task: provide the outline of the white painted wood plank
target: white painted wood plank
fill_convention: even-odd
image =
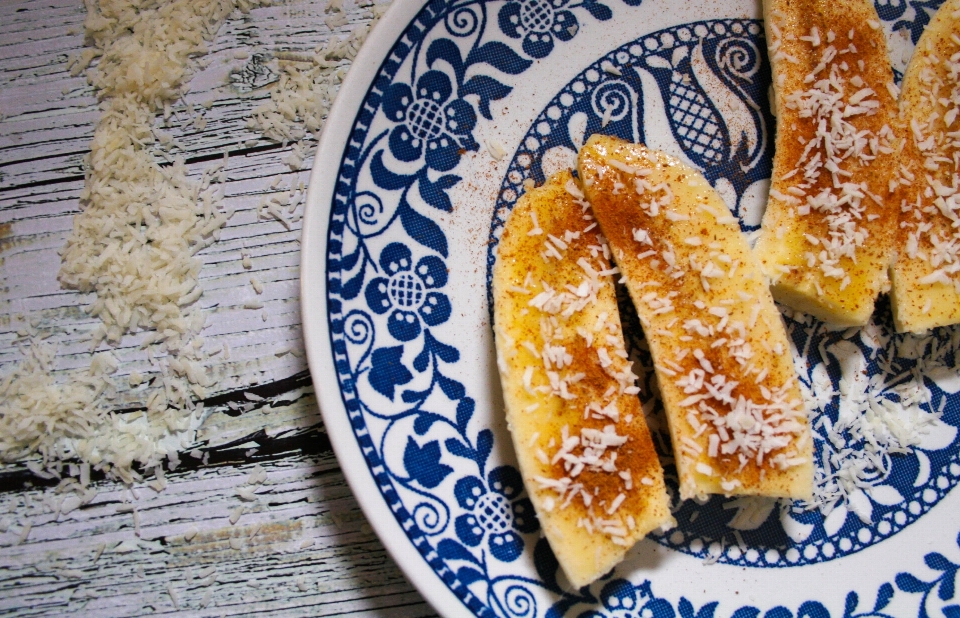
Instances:
[[[324,435],[311,388],[307,387],[244,406],[238,417],[225,405],[216,406],[197,436],[197,446],[212,451],[221,463],[202,465],[185,454],[182,468],[169,474],[165,492],[136,488],[140,538],[135,535],[133,514],[116,509],[133,494],[117,484],[98,480],[95,500],[59,518],[42,503],[63,498],[39,487],[0,492],[0,522],[14,520],[0,536],[0,615],[46,615],[134,616],[144,614],[194,616],[271,614],[277,616],[418,616],[435,615],[403,577],[371,531],[343,479]],[[86,335],[97,324],[79,308],[92,297],[61,289],[56,281],[58,252],[71,228],[83,184],[81,166],[97,118],[96,97],[84,79],[67,73],[68,58],[81,49],[84,11],[79,0],[20,0],[0,3],[0,181],[0,372],[18,359],[16,331],[32,318],[58,347],[61,373],[89,363]],[[299,310],[299,220],[290,231],[274,220],[257,220],[256,211],[276,174],[283,175],[281,189],[307,182],[308,171],[291,172],[284,163],[290,149],[276,148],[231,158],[225,204],[236,212],[216,244],[199,253],[205,295],[197,302],[208,314],[205,336],[209,349],[230,348],[230,357],[214,356],[209,367],[220,376],[214,395],[266,385],[304,373]],[[286,2],[229,21],[169,124],[186,157],[208,159],[226,150],[243,151],[256,136],[244,126],[250,111],[268,96],[266,89],[244,93],[230,85],[230,72],[244,66],[235,49],[263,52],[310,50],[328,36],[322,2]],[[151,370],[136,336],[129,336],[117,350],[123,373]],[[255,503],[244,503],[235,492],[246,481],[260,456],[268,475]],[[205,131],[194,131],[185,107],[212,101]],[[123,389],[117,405],[139,406],[142,389]],[[24,467],[0,465],[0,479],[9,484]],[[115,551],[120,542],[138,542],[140,549],[129,554]],[[265,311],[243,309],[244,301],[262,299]],[[253,267],[249,272],[240,263],[240,249],[249,251]],[[197,162],[188,166],[195,178],[213,162]],[[251,275],[264,283],[263,295],[256,295],[249,283]],[[239,505],[246,508],[236,525],[230,525],[230,513]],[[215,578],[204,580],[196,575],[209,565],[216,568]],[[34,525],[24,543],[17,544],[23,523]],[[350,22],[362,22],[361,11],[350,5]],[[274,355],[283,346],[302,354]],[[179,600],[178,611],[167,589],[168,582]],[[188,542],[183,535],[196,528],[199,532]],[[228,448],[253,436],[256,441]],[[101,544],[108,550],[94,561]],[[284,436],[301,436],[288,445]]]
[[[169,486],[161,493],[143,487],[132,491],[108,482],[95,483],[96,499],[81,508],[58,518],[43,507],[45,494],[39,490],[0,494],[0,517],[12,517],[14,523],[0,537],[0,614],[45,615],[73,612],[99,616],[168,615],[250,615],[256,613],[329,616],[383,612],[391,616],[432,616],[432,611],[413,591],[377,541],[345,483],[331,452],[314,455],[296,455],[262,463],[267,479],[260,486],[245,485],[258,464],[224,465],[168,475]],[[315,399],[310,397],[271,411],[273,431],[288,425],[317,423]],[[236,420],[221,416],[206,428],[223,436],[225,426]],[[244,502],[235,493],[243,485],[256,491],[257,502]],[[21,527],[29,521],[33,526],[24,544],[16,544]],[[175,612],[166,585],[174,588],[181,612]],[[245,510],[235,524],[230,524],[230,514],[239,506]],[[140,535],[136,535],[132,506],[138,512]],[[209,591],[210,602],[205,613],[199,606]],[[127,554],[119,551],[130,545],[138,549]]]
[[[81,162],[96,122],[96,98],[81,77],[70,77],[67,67],[69,57],[81,49],[83,35],[48,36],[42,19],[23,24],[19,35],[34,39],[24,45],[35,60],[25,62],[18,50],[5,58],[0,44],[0,83],[16,81],[17,89],[0,88],[0,112],[7,117],[0,123],[0,189],[27,184],[75,178],[81,173]],[[271,57],[278,52],[309,51],[324,43],[330,35],[344,36],[357,26],[368,21],[367,10],[347,2],[349,23],[332,30],[326,26],[322,2],[290,2],[253,10],[249,15],[239,15],[227,22],[203,59],[205,67],[193,77],[188,95],[172,107],[168,130],[183,146],[183,155],[188,158],[203,156],[226,148],[236,151],[243,149],[247,140],[259,140],[259,135],[246,128],[246,120],[254,108],[270,96],[267,87],[248,92],[238,90],[230,78],[231,72],[242,70],[253,54],[262,53]],[[82,25],[83,13],[77,15],[75,10],[63,9],[51,14],[50,19],[57,24],[64,22],[65,33]],[[208,124],[203,131],[196,131],[191,124],[194,115],[202,112]],[[243,49],[248,58],[237,58],[237,49]],[[205,110],[202,105],[214,100],[213,109]],[[195,114],[186,113],[188,104],[195,107]]]
[[[208,367],[224,377],[210,395],[290,376],[306,370],[300,326],[299,303],[299,244],[301,204],[293,214],[291,231],[274,219],[258,220],[256,211],[264,198],[277,191],[270,187],[275,176],[283,176],[278,188],[298,187],[309,179],[306,171],[293,172],[282,162],[287,153],[278,149],[230,159],[227,182],[224,205],[235,213],[221,234],[221,241],[197,254],[203,263],[200,280],[205,292],[197,304],[208,313],[205,350],[214,351],[228,346],[231,358],[215,357]],[[55,275],[60,265],[59,252],[72,227],[72,218],[79,210],[80,181],[55,186],[46,194],[35,188],[0,193],[0,225],[8,231],[0,243],[0,313],[13,317],[0,328],[0,360],[0,367],[19,358],[21,353],[12,344],[25,319],[34,318],[53,335],[47,340],[59,346],[60,369],[67,371],[89,364],[87,336],[98,324],[77,309],[92,302],[92,295],[61,289]],[[138,349],[143,335],[127,337],[115,353],[123,364],[119,374],[122,378],[135,370],[148,375],[151,369],[145,352]],[[121,405],[144,403],[134,394],[121,390]],[[246,270],[241,264],[241,249],[248,250],[253,268]],[[253,276],[263,283],[263,293],[258,295],[249,282]],[[247,301],[263,301],[263,310],[244,309]],[[195,179],[211,162],[190,166]],[[301,355],[274,355],[285,348]]]
[[[26,543],[0,553],[0,569],[12,576],[0,581],[0,610],[28,607],[46,612],[79,610],[98,615],[140,615],[147,606],[161,613],[175,609],[165,589],[169,580],[178,594],[181,609],[197,609],[206,591],[211,590],[212,606],[226,610],[228,615],[284,610],[310,607],[313,615],[339,615],[356,610],[377,608],[377,596],[388,606],[417,600],[373,536],[339,475],[318,473],[319,466],[305,466],[294,460],[295,472],[271,471],[271,507],[253,507],[232,527],[226,516],[233,503],[217,503],[223,489],[173,484],[181,501],[171,503],[172,488],[154,497],[141,495],[141,550],[128,554],[105,553],[95,564],[93,558],[99,545],[134,539],[130,513],[115,514],[116,491],[104,494],[89,507],[97,525],[68,526],[38,519]],[[211,565],[216,567],[216,582],[207,587],[197,584],[196,572]],[[223,480],[223,470],[211,479],[219,486],[225,480],[241,482],[250,468],[229,471],[232,478]],[[165,514],[173,508],[181,521],[163,524]],[[202,530],[187,543],[182,534],[196,525]],[[264,582],[260,589],[248,586],[250,579]],[[415,615],[430,613],[421,601]],[[138,567],[145,569],[143,578],[134,577]],[[239,549],[232,549],[230,539],[237,539]],[[168,504],[150,505],[162,497]],[[85,574],[74,580],[74,570]]]

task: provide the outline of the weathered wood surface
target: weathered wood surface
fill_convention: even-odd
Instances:
[[[196,435],[197,459],[185,453],[162,493],[141,485],[132,489],[102,479],[93,483],[97,498],[78,509],[19,465],[0,466],[0,615],[59,615],[74,613],[96,616],[170,615],[201,616],[269,614],[277,616],[342,615],[423,616],[435,613],[404,578],[373,533],[346,484],[321,423],[304,359],[299,306],[299,237],[303,203],[291,209],[291,230],[275,219],[258,219],[258,207],[267,196],[307,185],[311,158],[296,172],[285,163],[291,149],[262,138],[245,125],[252,109],[269,97],[269,87],[247,88],[230,78],[257,54],[312,50],[333,33],[342,35],[371,19],[368,9],[345,2],[347,23],[338,25],[322,0],[284,1],[231,18],[223,27],[166,126],[196,178],[228,152],[225,205],[235,211],[217,243],[201,252],[203,295],[199,303],[207,315],[204,349],[223,350],[208,367],[219,377],[206,402],[213,411]],[[70,76],[69,60],[83,48],[84,7],[82,0],[24,0],[0,2],[0,263],[0,374],[20,359],[17,331],[30,326],[58,346],[58,371],[66,372],[90,363],[86,335],[97,325],[81,309],[92,297],[60,288],[57,281],[58,251],[69,234],[83,185],[82,165],[98,116],[97,97],[83,76]],[[152,370],[139,336],[127,336],[115,353],[121,361],[120,375]],[[118,399],[119,408],[142,406],[140,390],[128,389]],[[201,132],[192,122],[198,112],[208,121]],[[243,308],[251,299],[264,302],[262,311]],[[264,402],[247,401],[244,391],[267,397]],[[242,267],[241,250],[249,252],[252,269]],[[264,283],[259,296],[250,283],[251,276]],[[252,474],[264,482],[246,485]]]

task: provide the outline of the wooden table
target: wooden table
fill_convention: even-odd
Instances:
[[[308,182],[312,154],[296,172],[285,162],[293,148],[267,140],[246,125],[252,109],[268,99],[278,53],[310,51],[333,33],[341,35],[371,20],[370,9],[345,2],[346,21],[325,11],[325,0],[280,0],[275,6],[234,14],[221,28],[183,100],[174,105],[167,129],[178,141],[192,175],[229,153],[225,202],[235,212],[216,243],[201,252],[203,295],[199,302],[206,313],[205,347],[225,349],[216,368],[223,376],[203,401],[211,412],[162,491],[94,479],[95,499],[77,509],[66,508],[52,481],[36,478],[21,462],[0,467],[0,613],[7,615],[222,615],[321,616],[361,615],[426,616],[434,613],[402,575],[372,531],[346,483],[322,424],[303,352],[299,298],[299,205],[289,230],[277,220],[257,218],[257,209],[267,195]],[[69,234],[84,183],[83,164],[98,116],[96,93],[83,76],[69,73],[70,59],[84,48],[82,0],[6,0],[0,4],[0,332],[0,374],[20,360],[17,331],[29,324],[58,347],[58,374],[90,365],[83,338],[97,323],[80,310],[92,297],[61,288],[56,279],[60,249]],[[124,373],[149,367],[134,337],[126,337],[116,351]],[[261,80],[253,84],[230,78],[252,67],[259,62]],[[126,406],[136,407],[138,390],[120,394]],[[245,486],[256,492],[255,500],[242,500],[236,490]],[[266,476],[262,484],[244,485],[261,467]],[[250,287],[251,274],[264,283],[262,296]],[[200,130],[192,118],[201,110],[207,125]],[[264,301],[262,311],[243,306],[251,299]],[[252,268],[243,268],[241,250],[249,252]]]

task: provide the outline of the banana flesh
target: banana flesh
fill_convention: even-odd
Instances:
[[[960,0],[950,0],[942,5],[923,33],[905,74],[900,102],[906,142],[895,182],[901,211],[897,242],[897,260],[892,269],[892,302],[895,325],[898,331],[920,333],[932,328],[960,322],[960,179],[960,49]]]
[[[670,430],[682,499],[712,494],[755,495],[809,499],[813,481],[812,440],[784,326],[764,278],[735,217],[701,174],[671,156],[613,138],[594,134],[580,152],[578,170],[585,192],[631,295],[650,348]]]
[[[654,529],[674,525],[661,467],[637,396],[639,389],[625,350],[608,251],[578,186],[569,172],[563,172],[522,196],[505,223],[493,272],[494,319],[497,355],[507,420],[523,478],[544,532],[569,581],[578,589],[608,572],[635,542]]]
[[[899,204],[889,195],[901,141],[897,127],[897,93],[887,53],[886,41],[872,0],[764,0],[765,27],[773,73],[777,135],[770,194],[755,250],[764,274],[770,279],[775,300],[838,326],[865,325],[873,312],[876,297],[889,289],[888,271],[891,260]]]

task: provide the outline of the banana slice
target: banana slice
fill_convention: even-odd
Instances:
[[[950,0],[942,5],[923,33],[905,75],[900,103],[905,129],[906,140],[898,176],[901,210],[897,244],[898,256],[892,271],[892,300],[895,325],[898,331],[921,332],[931,328],[960,322],[960,178],[960,120],[960,36],[960,0]]]
[[[877,295],[890,289],[887,274],[892,255],[898,203],[888,197],[899,142],[896,131],[897,97],[884,36],[872,0],[763,0],[768,44],[773,71],[777,128],[773,175],[769,198],[755,250],[765,275],[770,278],[775,300],[839,326],[865,325],[872,313]]]
[[[503,229],[493,274],[494,312],[497,357],[508,421],[523,478],[548,541],[570,582],[576,587],[585,586],[613,568],[635,542],[654,529],[674,525],[661,469],[637,395],[639,391],[626,354],[615,296],[608,250],[570,172],[561,172],[541,187],[528,191],[517,203]]]
[[[668,155],[610,137],[594,135],[580,151],[578,171],[587,197],[626,282],[648,342],[668,420],[679,477],[681,499],[715,493],[810,498],[813,478],[812,440],[785,330],[764,278],[735,217],[700,173]]]

